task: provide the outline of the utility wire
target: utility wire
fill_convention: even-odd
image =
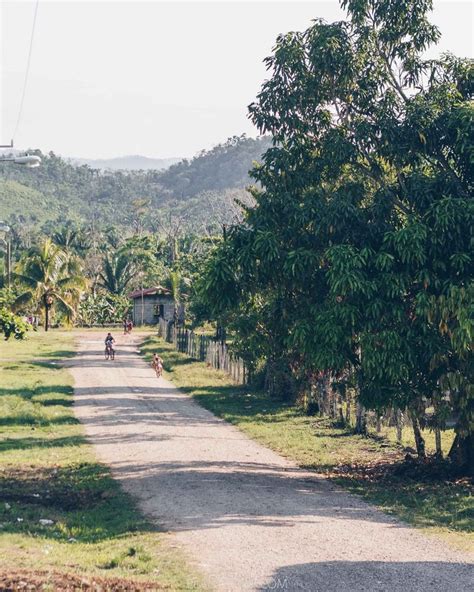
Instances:
[[[32,27],[30,41],[28,56],[22,93],[18,115],[12,138],[15,139],[21,121],[28,80],[29,76],[30,67],[34,37],[35,32],[38,9],[39,4],[39,0],[36,0],[35,8]]]

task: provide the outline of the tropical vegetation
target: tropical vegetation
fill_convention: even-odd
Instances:
[[[431,0],[406,0],[402,11],[398,0],[340,0],[348,19],[330,24],[317,19],[307,31],[281,34],[266,62],[269,74],[248,114],[262,135],[259,141],[240,136],[164,171],[106,172],[72,165],[53,154],[45,156],[42,168],[32,171],[1,167],[0,195],[7,196],[15,274],[5,307],[8,314],[38,314],[46,330],[52,323],[101,324],[120,321],[129,313],[128,293],[144,286],[165,285],[187,309],[187,322],[196,327],[208,322],[246,364],[250,378],[273,398],[334,420],[365,435],[368,421],[385,422],[398,430],[409,421],[419,459],[426,459],[425,432],[434,433],[437,458],[444,456],[442,433],[454,428],[456,434],[448,458],[458,472],[474,471],[473,308],[473,96],[474,62],[447,54],[435,59],[424,58],[426,50],[439,39],[439,30],[428,21]],[[254,185],[246,191],[251,163]]]
[[[438,59],[423,59],[423,52],[439,39],[439,31],[426,19],[431,1],[406,1],[404,10],[393,0],[342,0],[350,19],[330,24],[317,20],[307,31],[281,35],[267,63],[270,75],[248,112],[261,133],[271,133],[275,142],[252,173],[261,186],[252,191],[256,206],[246,209],[245,223],[233,226],[209,259],[198,291],[208,306],[208,317],[226,323],[237,335],[233,346],[255,371],[263,369],[267,391],[292,400],[301,399],[327,413],[329,406],[349,408],[354,398],[357,403],[357,429],[364,431],[363,409],[373,409],[379,414],[408,412],[413,427],[418,455],[425,456],[421,427],[427,424],[438,433],[453,422],[457,434],[449,455],[459,470],[474,471],[473,308],[473,243],[474,213],[472,197],[473,63],[447,54]]]
[[[38,312],[42,309],[44,316],[44,329],[48,331],[51,312],[57,307],[68,321],[72,322],[75,317],[81,294],[85,286],[85,280],[81,273],[80,264],[76,257],[63,250],[50,239],[47,239],[39,245],[31,248],[19,262],[16,278],[23,289],[15,301],[15,307],[19,308],[29,304],[34,312]]]

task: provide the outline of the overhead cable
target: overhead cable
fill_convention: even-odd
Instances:
[[[18,115],[12,138],[15,139],[18,131],[22,116],[28,81],[31,61],[34,38],[35,33],[37,16],[39,3],[39,0],[36,0],[34,14],[29,47],[27,62],[22,92]]]

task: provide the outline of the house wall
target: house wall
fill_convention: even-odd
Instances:
[[[166,321],[173,320],[174,310],[174,301],[168,296],[162,296],[155,295],[151,296],[144,296],[143,301],[143,320],[144,324],[157,324],[159,316],[159,306],[163,304],[163,316]],[[142,321],[142,300],[140,297],[133,300],[133,321],[134,325],[141,325]],[[182,305],[180,307],[180,317],[184,317],[184,309]]]

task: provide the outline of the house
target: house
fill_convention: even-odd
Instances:
[[[129,297],[133,300],[132,319],[135,326],[145,324],[157,324],[160,318],[170,321],[174,319],[175,303],[170,291],[162,286],[156,286],[156,287],[137,290],[131,293]],[[184,318],[184,307],[182,304],[178,306],[178,320],[182,321]]]

